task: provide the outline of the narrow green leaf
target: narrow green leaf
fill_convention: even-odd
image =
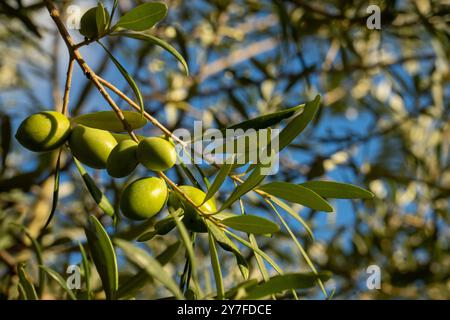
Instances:
[[[116,33],[110,34],[116,36],[123,36],[139,40],[146,41],[154,45],[156,45],[162,48],[168,52],[178,60],[182,65],[185,71],[186,75],[189,75],[189,70],[188,65],[184,58],[175,48],[165,41],[152,35],[148,34],[141,33],[125,32],[119,32],[121,33]]]
[[[154,279],[148,273],[145,269],[141,269],[137,274],[130,278],[124,283],[120,285],[117,294],[119,299],[120,298],[133,295],[146,284],[152,281]],[[177,253],[180,247],[180,241],[178,241],[173,244],[169,245],[163,252],[156,257],[156,260],[163,266],[167,264]]]
[[[74,294],[70,288],[68,288],[67,284],[63,277],[57,272],[43,265],[40,265],[39,268],[43,269],[46,273],[58,283],[64,290],[67,294],[70,299],[72,300],[76,300],[76,298]]]
[[[100,2],[99,2],[96,9],[96,20],[98,35],[101,36],[105,33],[107,26],[108,22],[107,13],[102,3]]]
[[[91,256],[98,272],[100,276],[107,299],[116,299],[116,292],[118,288],[118,269],[116,255],[111,241],[105,229],[95,216],[90,215],[90,224],[88,228],[85,228],[85,231]]]
[[[287,201],[297,203],[311,208],[315,210],[323,211],[328,212],[332,212],[333,210],[332,206],[325,200],[315,192],[309,189],[302,186],[290,183],[284,182],[272,182],[258,187],[258,189],[276,197],[283,199]]]
[[[143,116],[144,110],[144,103],[142,94],[134,79],[132,77],[127,71],[120,63],[104,45],[99,41],[97,42],[102,46],[118,69],[122,75],[128,83],[132,89],[138,101],[140,108],[141,113]]]
[[[310,288],[315,286],[317,280],[326,281],[331,277],[331,273],[327,272],[320,272],[319,274],[309,273],[297,273],[278,275],[271,277],[269,281],[265,282],[253,287],[247,288],[247,294],[246,299],[260,299],[277,293],[281,293],[284,291],[292,289],[305,289]]]
[[[253,129],[257,130],[270,127],[278,123],[283,120],[288,118],[295,114],[298,110],[304,107],[304,104],[301,105],[275,112],[270,114],[264,115],[248,120],[242,122],[228,127],[228,129],[244,129],[242,130]]]
[[[74,157],[73,158],[78,170],[84,181],[87,188],[94,200],[102,211],[109,216],[114,217],[115,215],[115,211],[113,207],[109,201],[106,197],[96,185],[94,181],[91,177],[86,171],[82,164]]]
[[[351,199],[371,199],[375,196],[373,193],[358,186],[350,184],[336,182],[330,181],[311,181],[300,184],[300,185],[307,188],[312,190],[322,197],[328,198]]]
[[[56,211],[58,201],[59,197],[59,193],[60,173],[60,164],[61,154],[63,149],[62,146],[59,150],[59,151],[55,167],[54,182],[53,194],[51,211],[43,228],[44,231],[47,228],[51,221]]]
[[[118,5],[118,0],[114,0],[114,1],[111,11],[108,24],[108,27],[111,26],[113,17],[114,17],[115,12]]]
[[[209,189],[203,202],[204,203],[211,199],[220,188],[233,167],[234,160],[235,156],[233,154],[231,161],[227,161],[230,163],[224,163],[220,169],[215,179]]]
[[[25,266],[24,264],[20,264],[18,268],[19,278],[20,283],[24,291],[26,298],[26,300],[39,300],[34,286],[32,282],[29,280],[25,271]]]
[[[262,174],[261,170],[266,169],[263,165],[259,164],[255,168],[244,182],[236,188],[228,198],[222,205],[218,212],[222,211],[230,206],[242,196],[257,186],[263,181],[266,176]]]
[[[98,111],[100,112],[87,113],[74,118],[71,120],[75,123],[90,127],[114,132],[126,132],[127,130],[123,127],[123,123],[119,119],[114,111]],[[147,120],[138,113],[133,111],[122,111],[123,114],[130,127],[134,130],[141,128],[147,124]],[[130,138],[128,135],[128,139]]]
[[[212,221],[207,220],[206,223],[208,230],[221,247],[225,250],[234,253],[239,268],[244,279],[248,279],[249,275],[249,267],[247,262],[237,247],[226,235],[220,228],[211,222]]]
[[[164,18],[167,14],[167,5],[161,2],[148,2],[150,3],[145,3],[134,8],[121,17],[115,27],[116,28],[124,28],[129,30],[138,31],[143,31],[151,28],[158,22]]]
[[[42,252],[42,249],[40,245],[37,241],[28,231],[24,226],[19,224],[14,223],[11,225],[13,225],[21,229],[21,230],[27,237],[31,242],[34,251],[36,256],[36,259],[39,265],[45,264],[44,263]],[[45,283],[46,279],[44,270],[39,270],[39,286],[37,292],[39,298],[41,298],[45,287]]]
[[[295,219],[305,228],[312,241],[315,241],[315,239],[312,231],[308,224],[301,217],[298,213],[291,208],[291,207],[281,200],[275,197],[271,197],[271,201],[272,201],[280,207]]]
[[[84,272],[84,275],[86,287],[86,291],[88,300],[92,299],[91,298],[90,278],[90,268],[88,259],[85,251],[83,246],[79,241],[78,245],[79,245],[80,252],[82,259],[82,264]]]
[[[263,251],[256,246],[242,238],[236,235],[230,231],[228,230],[224,230],[224,232],[228,234],[235,239],[240,242],[245,246],[252,250],[256,253],[258,254],[265,260],[280,274],[283,274],[282,270],[278,264]]]
[[[137,241],[142,242],[148,241],[152,239],[155,235],[164,235],[171,231],[171,230],[175,228],[176,224],[175,220],[171,217],[169,217],[161,220],[156,223],[154,227],[154,230],[147,232],[141,235],[137,240]]]
[[[238,294],[245,291],[247,288],[256,286],[258,284],[258,280],[256,279],[251,279],[240,283],[234,287],[228,290],[225,294],[226,298],[229,299],[234,300],[239,299]]]
[[[222,300],[223,300],[225,295],[224,292],[224,288],[222,275],[220,263],[217,250],[215,243],[215,241],[211,233],[209,231],[208,233],[209,245],[210,251],[211,263],[214,275],[217,293],[217,299]]]
[[[127,258],[134,263],[145,270],[148,274],[148,275],[162,283],[168,290],[172,292],[177,299],[184,300],[184,297],[178,286],[171,276],[166,272],[158,261],[142,249],[137,247],[126,241],[119,239],[115,239],[114,241],[118,247],[120,247]]]
[[[291,121],[288,124],[279,134],[279,151],[280,151],[290,144],[306,127],[311,121],[314,117],[319,107],[320,99],[320,95],[317,95],[313,101],[306,103],[304,110],[301,114],[297,116]]]
[[[221,223],[231,228],[248,233],[255,234],[271,234],[279,231],[279,226],[271,221],[267,219],[258,216],[246,214],[247,215],[240,215],[222,220]]]

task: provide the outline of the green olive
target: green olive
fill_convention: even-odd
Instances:
[[[168,141],[162,138],[156,137],[149,137],[151,138],[146,138],[140,141],[137,151],[137,155],[138,161],[150,170],[155,171],[164,171],[172,167],[176,162],[176,151],[174,146]]]
[[[167,186],[164,180],[154,177],[144,178],[136,180],[126,187],[121,197],[120,204],[120,208],[123,214],[130,219],[137,220],[144,220],[152,217],[159,213],[165,204],[168,194]]]
[[[107,171],[110,176],[118,178],[124,177],[129,175],[136,167],[138,163],[136,155],[137,146],[138,144],[131,139],[127,139],[122,141],[117,144],[111,152],[107,160]]]
[[[16,138],[23,146],[32,151],[41,152],[53,150],[61,146],[68,138],[70,131],[70,121],[62,113],[54,111],[44,111],[32,115],[25,119],[20,125],[15,136]]]
[[[103,130],[78,125],[73,129],[69,139],[69,146],[74,156],[83,163],[95,169],[102,169],[106,168],[107,160],[111,152],[117,144],[116,140],[110,132]]]
[[[195,208],[185,199],[181,195],[172,193],[169,197],[169,208],[176,209],[180,207],[184,208],[184,216],[183,221],[186,227],[190,230],[196,232],[207,232],[207,229],[202,217],[199,214]],[[201,205],[206,197],[205,193],[199,189],[191,186],[186,185],[178,187],[198,206],[200,206],[200,210],[207,213],[212,213],[216,211],[216,206],[214,200],[210,199]]]

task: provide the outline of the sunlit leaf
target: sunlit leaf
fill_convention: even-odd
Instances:
[[[258,216],[246,214],[247,215],[239,215],[222,220],[221,219],[221,223],[233,229],[249,233],[256,234],[271,234],[279,231],[279,226],[271,221],[267,219]]]
[[[32,282],[29,280],[27,275],[25,271],[25,266],[26,265],[22,264],[18,267],[19,278],[20,284],[22,287],[26,296],[27,301],[28,300],[39,300],[38,296],[37,295],[36,290]]]
[[[121,17],[114,28],[118,27],[130,30],[137,31],[143,31],[151,28],[158,22],[164,18],[167,14],[167,5],[161,2],[148,2],[150,3],[145,3],[134,8]]]
[[[290,144],[306,127],[312,120],[317,112],[320,102],[320,97],[318,94],[313,101],[306,103],[301,114],[297,116],[289,122],[285,128],[280,132],[279,137],[279,151],[280,151]]]
[[[211,186],[209,188],[206,194],[206,196],[203,202],[204,203],[206,202],[213,197],[220,188],[233,167],[234,158],[233,154],[231,161],[228,162],[230,163],[224,163],[217,174],[217,175]]]
[[[310,181],[301,184],[301,186],[305,187],[312,190],[319,195],[326,198],[352,199],[371,199],[375,196],[373,193],[358,186],[350,184],[330,181]]]
[[[332,206],[325,200],[320,196],[313,191],[309,189],[302,186],[290,183],[284,182],[272,182],[258,187],[259,190],[266,192],[274,196],[285,200],[303,205],[316,210],[328,212],[332,212],[333,210]]]
[[[220,263],[216,246],[214,238],[211,233],[208,233],[211,263],[214,275],[217,293],[217,297],[220,301],[224,299],[224,288],[222,275]]]

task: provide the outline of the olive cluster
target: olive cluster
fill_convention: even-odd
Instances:
[[[106,169],[109,175],[116,178],[125,177],[132,173],[139,163],[148,169],[155,172],[169,170],[177,161],[175,146],[169,141],[161,137],[144,137],[139,139],[139,144],[127,136],[115,134],[105,130],[79,125],[72,127],[69,119],[60,112],[52,111],[43,111],[30,116],[21,123],[16,134],[16,138],[23,146],[32,151],[41,152],[55,150],[67,142],[74,157],[87,166],[97,169]],[[141,220],[151,218],[161,211],[168,201],[169,210],[184,208],[184,221],[187,227],[193,231],[200,232],[205,232],[206,228],[196,209],[185,200],[172,193],[170,195],[166,183],[163,179],[155,177],[137,179],[127,186],[123,192],[120,201],[120,209],[125,216],[134,220]],[[180,186],[179,188],[204,212],[212,212],[216,211],[215,203],[212,199],[204,203],[205,192],[191,186]]]

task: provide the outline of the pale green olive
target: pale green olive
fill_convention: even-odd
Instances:
[[[70,121],[62,113],[54,111],[44,111],[32,115],[25,119],[20,125],[15,136],[16,138],[23,146],[32,151],[41,152],[53,150],[61,146],[67,139],[70,133]]]
[[[190,230],[196,232],[207,232],[207,229],[203,219],[191,203],[190,203],[181,195],[172,193],[169,198],[169,202],[168,204],[170,209],[177,209],[180,207],[182,207],[184,211],[184,216],[183,221],[186,227]],[[210,199],[203,204],[202,204],[206,196],[206,194],[201,190],[192,186],[185,185],[178,187],[198,206],[200,206],[200,210],[206,213],[212,213],[216,211],[216,206],[214,200]]]
[[[97,169],[102,169],[106,168],[107,160],[111,152],[117,144],[117,141],[111,133],[107,131],[78,125],[73,129],[69,139],[69,146],[74,156],[80,161],[90,167]]]
[[[176,162],[176,151],[174,146],[168,141],[162,138],[156,137],[149,137],[151,138],[146,138],[140,141],[138,147],[137,151],[137,155],[138,161],[150,170],[155,171],[164,171],[172,167]]]
[[[136,155],[137,143],[130,139],[121,141],[117,144],[111,152],[108,158],[107,163],[107,171],[110,176],[118,178],[124,177],[129,175],[136,167],[138,163]]]
[[[168,192],[167,186],[164,180],[156,177],[152,177],[148,178],[143,178],[133,182],[125,188],[121,197],[120,204],[120,208],[123,214],[130,219],[137,220],[144,220],[152,217],[159,213],[166,203]]]

